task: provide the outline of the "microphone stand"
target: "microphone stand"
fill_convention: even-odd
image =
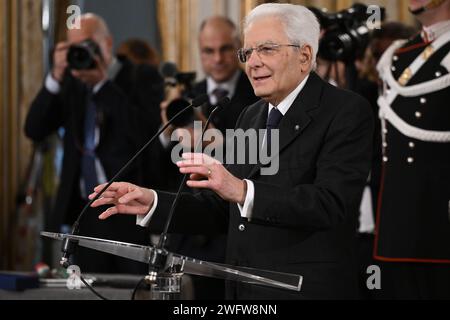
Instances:
[[[174,200],[168,215],[163,231],[160,236],[158,243],[154,250],[153,250],[149,260],[149,273],[145,279],[147,283],[154,283],[156,280],[160,269],[164,267],[166,261],[167,255],[165,251],[165,247],[167,239],[167,235],[169,227],[173,217],[174,213],[179,201],[180,197],[188,176],[188,174],[184,174],[183,178],[180,184]],[[209,125],[215,113],[229,103],[230,101],[229,97],[225,97],[219,101],[217,105],[214,109],[210,114],[206,122],[201,135],[200,141],[198,141],[194,149],[194,153],[198,152],[200,148],[202,149],[203,136]]]
[[[85,213],[90,207],[92,203],[99,199],[100,197],[121,175],[146,149],[165,129],[178,117],[183,113],[189,109],[193,107],[197,107],[202,105],[208,100],[208,96],[205,94],[200,96],[193,100],[191,104],[183,109],[179,112],[166,123],[140,150],[126,163],[97,195],[93,199],[88,202],[80,213],[77,219],[74,223],[72,227],[71,235],[77,235],[79,232],[79,225],[81,220]],[[61,252],[64,252],[60,261],[61,266],[67,269],[69,266],[69,260],[70,256],[74,251],[78,242],[79,241],[71,240],[67,238],[63,241]]]

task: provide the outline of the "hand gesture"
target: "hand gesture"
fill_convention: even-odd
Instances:
[[[154,194],[152,190],[144,188],[125,182],[115,182],[102,194],[103,195],[90,206],[97,207],[105,205],[113,205],[103,212],[98,218],[102,220],[109,218],[112,215],[118,214],[145,215],[150,211],[154,201]],[[88,198],[92,200],[107,184],[103,184],[96,187],[93,192]]]
[[[209,189],[215,192],[224,200],[235,203],[244,204],[247,190],[247,185],[245,181],[241,180],[234,176],[218,161],[204,154],[194,153],[187,153],[183,154],[183,160],[177,163],[181,173],[190,175],[187,185],[192,188]]]

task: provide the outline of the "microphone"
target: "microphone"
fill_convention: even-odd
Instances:
[[[178,72],[178,68],[176,64],[172,62],[165,62],[161,64],[160,68],[160,72],[164,78],[175,78],[179,71]]]
[[[169,214],[165,223],[163,231],[160,236],[160,238],[156,247],[152,252],[150,258],[148,279],[151,281],[156,279],[157,274],[160,268],[164,266],[165,261],[165,257],[163,255],[165,245],[167,240],[167,236],[168,230],[174,214],[174,212],[178,204],[181,192],[186,182],[188,174],[184,174],[183,178],[180,184],[174,200],[173,200],[171,208]],[[216,106],[210,114],[208,118],[202,131],[201,138],[197,143],[194,149],[194,153],[197,153],[202,147],[203,138],[204,134],[208,127],[210,122],[217,111],[218,111],[230,103],[230,98],[224,97],[218,102]]]
[[[88,202],[80,213],[77,219],[74,223],[72,227],[71,235],[75,235],[79,233],[79,225],[81,220],[85,213],[90,207],[92,203],[99,199],[102,194],[110,187],[112,183],[116,181],[120,176],[145,150],[159,135],[181,115],[186,111],[194,107],[194,108],[199,107],[209,101],[208,94],[203,94],[194,99],[191,104],[187,106],[176,114],[169,120],[167,124],[162,127],[130,160],[126,163],[97,195],[93,199]],[[69,267],[69,259],[71,255],[74,251],[78,242],[78,241],[71,239],[65,238],[63,241],[62,248],[61,250],[63,254],[60,262],[61,266],[65,268]]]
[[[172,62],[165,62],[163,63],[162,63],[159,70],[165,81],[165,84],[174,86],[178,83],[177,82],[176,78],[179,72],[176,64]]]

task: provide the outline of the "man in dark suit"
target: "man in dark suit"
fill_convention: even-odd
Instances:
[[[257,101],[250,83],[244,72],[240,68],[236,52],[240,46],[240,38],[235,24],[228,18],[219,16],[215,16],[207,19],[201,24],[199,36],[199,45],[202,68],[207,78],[195,85],[194,90],[194,96],[207,93],[210,98],[210,104],[204,107],[203,111],[207,117],[211,111],[211,106],[216,104],[222,97],[227,96],[231,99],[231,103],[214,117],[213,122],[214,126],[224,134],[226,129],[234,129],[237,120],[240,114],[245,107]]]
[[[240,283],[228,283],[227,297],[233,299],[334,299],[356,298],[358,289],[354,247],[356,222],[361,195],[369,171],[372,145],[373,116],[368,102],[356,94],[336,88],[324,82],[312,71],[318,47],[319,25],[313,13],[304,7],[290,4],[264,4],[255,8],[246,19],[244,33],[245,39],[244,48],[238,51],[241,61],[246,63],[246,72],[256,93],[262,100],[246,108],[237,122],[237,128],[249,131],[262,130],[265,134],[261,144],[263,150],[273,146],[269,166],[260,163],[230,164],[226,167],[208,156],[199,154],[186,154],[183,161],[179,162],[180,172],[190,174],[187,186],[207,190],[194,194],[183,194],[172,224],[172,230],[188,232],[228,232],[227,251],[227,264],[299,274],[304,277],[301,292],[293,292]],[[115,204],[100,216],[102,220],[119,212],[138,215],[138,223],[157,230],[162,226],[173,198],[172,194],[141,188],[128,183],[117,183],[93,205]],[[235,151],[248,153],[251,146],[248,142],[245,149]]]
[[[159,126],[159,103],[162,98],[163,81],[155,68],[144,66],[136,67],[126,60],[112,57],[112,38],[104,21],[100,17],[90,14],[81,16],[81,29],[67,30],[67,41],[59,43],[55,49],[53,69],[46,79],[45,84],[33,102],[26,120],[25,129],[26,135],[34,141],[40,142],[60,128],[64,128],[64,156],[59,186],[54,207],[46,222],[46,229],[59,232],[63,225],[72,225],[85,204],[92,186],[112,178],[142,144],[142,140],[154,133]],[[121,217],[105,224],[97,222],[96,214],[88,211],[79,224],[81,235],[141,243],[145,241],[145,233],[138,229],[129,217]],[[76,261],[83,271],[108,272],[135,272],[146,270],[142,266],[86,249],[79,248]],[[95,67],[88,69],[77,69],[69,67],[67,57],[69,48],[74,45],[78,45],[89,39],[100,49],[95,56]],[[140,166],[136,164],[121,177],[140,183]]]

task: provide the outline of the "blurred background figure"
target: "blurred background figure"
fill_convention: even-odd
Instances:
[[[198,37],[201,62],[206,78],[198,83],[194,88],[195,95],[208,94],[210,98],[210,103],[202,110],[207,117],[211,111],[211,106],[216,104],[222,97],[227,96],[231,99],[231,103],[214,117],[212,124],[224,134],[226,129],[233,129],[240,114],[243,109],[257,101],[250,83],[247,77],[240,67],[237,55],[237,51],[240,47],[240,36],[236,26],[230,19],[220,16],[214,16],[203,21],[201,25]]]
[[[155,49],[145,40],[141,39],[133,38],[121,43],[116,51],[116,55],[125,57],[133,63],[137,65],[140,64],[147,64],[159,68],[160,60],[159,56]]]
[[[44,81],[44,85],[33,102],[26,119],[25,128],[26,136],[38,143],[60,128],[64,128],[63,139],[64,153],[60,184],[53,210],[46,222],[45,230],[67,233],[87,201],[87,197],[92,191],[94,185],[108,180],[128,161],[145,139],[156,131],[160,123],[158,106],[162,98],[163,92],[162,79],[156,69],[149,66],[137,67],[127,60],[116,58],[112,53],[113,40],[106,24],[101,17],[93,14],[81,15],[81,28],[67,30],[67,40],[57,44],[54,52],[52,69]],[[80,224],[80,234],[93,237],[112,239],[135,243],[147,243],[147,234],[136,226],[133,217],[118,217],[107,223],[100,222],[95,211],[88,210]],[[78,247],[74,262],[80,266],[83,272],[104,272],[141,273],[146,271],[145,265],[132,262],[128,260]],[[140,183],[142,174],[140,163],[136,163],[123,176]]]

